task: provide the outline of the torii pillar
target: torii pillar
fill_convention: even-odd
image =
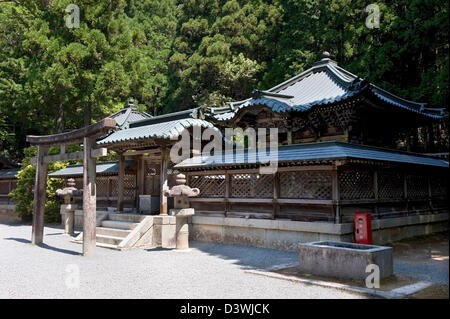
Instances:
[[[96,138],[103,135],[116,127],[116,123],[114,119],[106,118],[106,119],[86,127],[76,130],[70,132],[44,136],[27,136],[27,142],[38,147],[37,157],[32,159],[31,163],[36,165],[36,172],[34,196],[33,221],[32,228],[32,237],[31,242],[34,244],[39,244],[43,242],[44,219],[46,190],[47,172],[48,163],[58,161],[83,159],[83,212],[84,216],[83,225],[83,256],[91,256],[95,255],[96,241],[96,185],[95,181],[96,175],[96,157],[107,156],[107,148],[95,149],[95,144]],[[67,145],[83,142],[83,152],[65,153],[65,147],[62,148],[63,152],[57,155],[47,155],[50,146]]]

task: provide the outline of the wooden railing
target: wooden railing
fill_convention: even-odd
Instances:
[[[194,172],[187,172],[189,186],[201,189],[200,197],[191,199],[192,206],[201,214],[215,216],[261,218],[340,222],[352,220],[355,211],[370,211],[374,218],[384,218],[422,213],[433,213],[448,209],[447,205],[440,202],[447,196],[446,180],[435,174],[403,171],[399,172],[380,168],[317,166],[311,167],[298,167],[280,168],[275,174],[261,175],[257,169],[241,170],[229,170]]]

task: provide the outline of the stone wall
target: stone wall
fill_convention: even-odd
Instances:
[[[190,221],[190,239],[209,242],[236,244],[286,250],[297,250],[300,243],[319,241],[335,241],[354,242],[353,223],[336,224],[323,222],[305,222],[282,220],[264,220],[237,218],[211,217],[200,216],[191,216]],[[439,214],[411,216],[377,220],[372,221],[373,239],[375,245],[382,245],[390,242],[412,237],[434,233],[448,230],[448,212]]]
[[[14,211],[15,205],[13,204],[1,204],[0,207],[0,223],[20,223],[21,219],[16,215],[18,214]]]

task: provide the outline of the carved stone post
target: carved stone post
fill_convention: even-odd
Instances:
[[[74,235],[74,212],[77,208],[77,205],[73,203],[73,196],[82,194],[82,190],[78,190],[74,187],[75,185],[75,179],[71,178],[67,180],[67,186],[63,189],[58,189],[56,192],[57,196],[63,197],[64,202],[61,206],[61,213],[64,213],[65,234]]]
[[[189,240],[188,217],[195,214],[194,208],[189,208],[189,201],[188,197],[192,197],[200,195],[200,190],[197,188],[192,188],[186,185],[186,178],[184,174],[178,174],[176,177],[176,185],[169,190],[165,190],[165,195],[169,197],[174,197],[174,207],[176,208],[170,210],[169,215],[176,217],[176,249],[184,250],[189,248]]]

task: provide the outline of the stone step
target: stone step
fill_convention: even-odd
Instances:
[[[121,237],[112,236],[102,235],[96,235],[96,243],[101,243],[106,244],[118,246],[123,240],[123,238]]]
[[[126,238],[131,231],[132,230],[124,229],[111,228],[103,227],[97,227],[96,230],[96,234],[100,235],[113,236],[122,238]]]
[[[109,213],[108,218],[110,220],[125,221],[137,223],[141,222],[146,216],[144,215],[133,214],[121,213]]]
[[[131,222],[127,221],[111,220],[105,220],[101,222],[101,225],[102,227],[119,229],[126,230],[131,230],[135,228],[139,223]]]

